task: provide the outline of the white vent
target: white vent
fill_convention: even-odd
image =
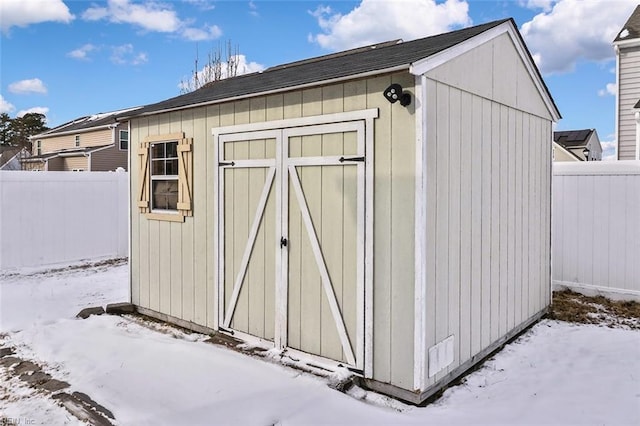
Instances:
[[[454,359],[454,334],[445,339],[429,349],[429,377],[432,377],[453,363]]]

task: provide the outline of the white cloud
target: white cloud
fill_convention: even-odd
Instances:
[[[602,89],[598,91],[598,95],[601,96],[609,96],[607,95],[615,96],[617,91],[617,84],[615,83],[608,83],[605,89]]]
[[[637,0],[618,0],[614,3],[609,0],[560,0],[554,3],[551,10],[536,15],[533,19],[522,26],[521,31],[541,71],[546,74],[553,73],[569,72],[574,70],[576,64],[579,60],[598,61],[610,60],[615,56],[611,43],[637,5]]]
[[[14,111],[15,110],[15,106],[6,100],[4,98],[1,94],[0,97],[0,113],[10,113]]]
[[[138,26],[147,31],[164,32],[175,32],[181,28],[182,24],[175,11],[168,6],[153,2],[138,3],[134,4],[129,2],[129,0],[108,0],[107,6],[103,7],[95,6],[88,9],[82,14],[82,18],[89,21],[94,21],[106,19],[114,23],[126,23]]]
[[[19,81],[12,83],[8,86],[9,91],[13,93],[20,94],[38,93],[45,94],[47,93],[47,88],[41,80],[37,78],[33,78]]]
[[[141,3],[134,3],[129,0],[108,0],[106,7],[98,6],[91,7],[82,14],[82,18],[88,21],[108,20],[108,22],[129,24],[139,27],[146,31],[178,34],[189,41],[200,41],[218,39],[222,34],[222,30],[216,25],[210,25],[200,29],[189,26],[192,21],[180,19],[176,11],[172,9],[170,5],[157,3],[153,1],[148,1]],[[206,0],[192,0],[188,2],[203,10],[210,10],[215,7]]]
[[[541,9],[547,12],[551,10],[553,5],[557,1],[553,0],[519,0],[520,6],[530,9]]]
[[[74,17],[62,0],[2,0],[0,3],[0,28],[6,35],[13,26],[23,27],[34,24],[50,21],[68,23],[72,21]]]
[[[259,15],[258,8],[255,2],[253,1],[249,1],[249,14],[255,17],[258,17]]]
[[[605,161],[617,160],[617,141],[613,139],[615,135],[609,135],[608,139],[611,139],[607,141],[601,141],[601,146],[603,150],[602,156],[602,160]]]
[[[97,50],[97,47],[92,44],[85,44],[79,48],[71,51],[67,53],[67,57],[68,56],[72,58],[80,60],[84,60],[89,59],[88,54],[93,51]]]
[[[215,6],[211,1],[207,0],[182,0],[186,3],[192,4],[194,6],[201,10],[211,10],[215,9]]]
[[[238,62],[237,75],[247,74],[261,71],[265,69],[265,66],[261,64],[247,60],[246,56],[242,54],[237,55]],[[181,90],[191,91],[195,85],[194,83],[193,76],[182,81],[178,84],[178,88]],[[206,76],[207,74],[211,74],[208,70],[209,66],[205,65],[202,69],[198,71],[199,76]],[[222,61],[221,75],[224,77],[227,76],[227,66],[226,62]]]
[[[49,112],[49,108],[47,107],[33,107],[28,109],[19,111],[16,115],[18,117],[22,117],[26,114],[31,113],[39,113],[45,115]]]
[[[334,13],[331,8],[321,6],[312,13],[317,19],[322,32],[314,35],[310,35],[308,39],[327,49],[340,50],[400,38],[408,40],[440,33],[471,24],[471,19],[468,14],[469,5],[463,0],[448,0],[443,3],[438,3],[434,0],[398,0],[394,1],[362,0],[360,4],[347,14]]]
[[[147,53],[143,52],[136,52],[132,44],[128,43],[123,45],[117,46],[113,46],[112,49],[111,61],[116,64],[121,65],[140,65],[148,62],[148,57]]]
[[[182,32],[182,36],[186,39],[192,41],[200,41],[211,40],[219,38],[222,34],[222,30],[216,25],[212,25],[205,28],[206,29],[189,28],[185,28]]]

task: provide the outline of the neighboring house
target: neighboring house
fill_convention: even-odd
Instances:
[[[581,161],[583,160],[554,141],[552,143],[553,147],[552,152],[552,157],[554,162],[568,162]]]
[[[209,333],[220,333],[271,348],[274,354],[331,370],[342,367],[363,378],[367,387],[416,403],[424,401],[546,313],[551,300],[550,237],[552,124],[561,117],[512,19],[507,19],[409,42],[385,43],[269,68],[261,72],[222,80],[190,93],[147,106],[122,116],[131,127],[130,173],[131,213],[130,298],[140,313]]]
[[[23,170],[72,171],[113,171],[120,167],[127,170],[127,161],[129,145],[128,123],[114,120],[119,114],[131,112],[133,109],[122,110],[82,117],[41,133],[30,138],[32,145],[32,156],[21,161]]]
[[[595,129],[584,129],[582,130],[556,131],[553,135],[554,145],[554,161],[602,161],[602,149],[599,138]]]
[[[0,170],[21,170],[21,164],[20,160],[23,158],[26,158],[30,156],[30,154],[25,148],[0,146]]]
[[[616,133],[618,144],[618,160],[640,160],[640,7],[638,5],[613,42],[616,55],[616,69],[617,89],[616,112]]]

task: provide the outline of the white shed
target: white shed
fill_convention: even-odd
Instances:
[[[328,369],[347,367],[371,388],[418,404],[545,314],[550,303],[550,225],[552,124],[560,115],[513,21],[508,19],[409,42],[390,42],[269,68],[262,72],[223,80],[184,95],[144,107],[122,118],[130,121],[131,153],[131,297],[139,312],[200,331],[229,334],[242,340],[256,341]]]

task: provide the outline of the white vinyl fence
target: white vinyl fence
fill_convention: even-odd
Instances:
[[[2,171],[0,175],[0,270],[24,267],[34,267],[112,257],[126,257],[128,253],[128,199],[127,190],[128,172],[48,172]]]
[[[552,242],[553,282],[556,288],[566,287],[589,294],[602,294],[617,299],[640,300],[640,161],[616,161],[618,162],[554,163],[552,219]]]

